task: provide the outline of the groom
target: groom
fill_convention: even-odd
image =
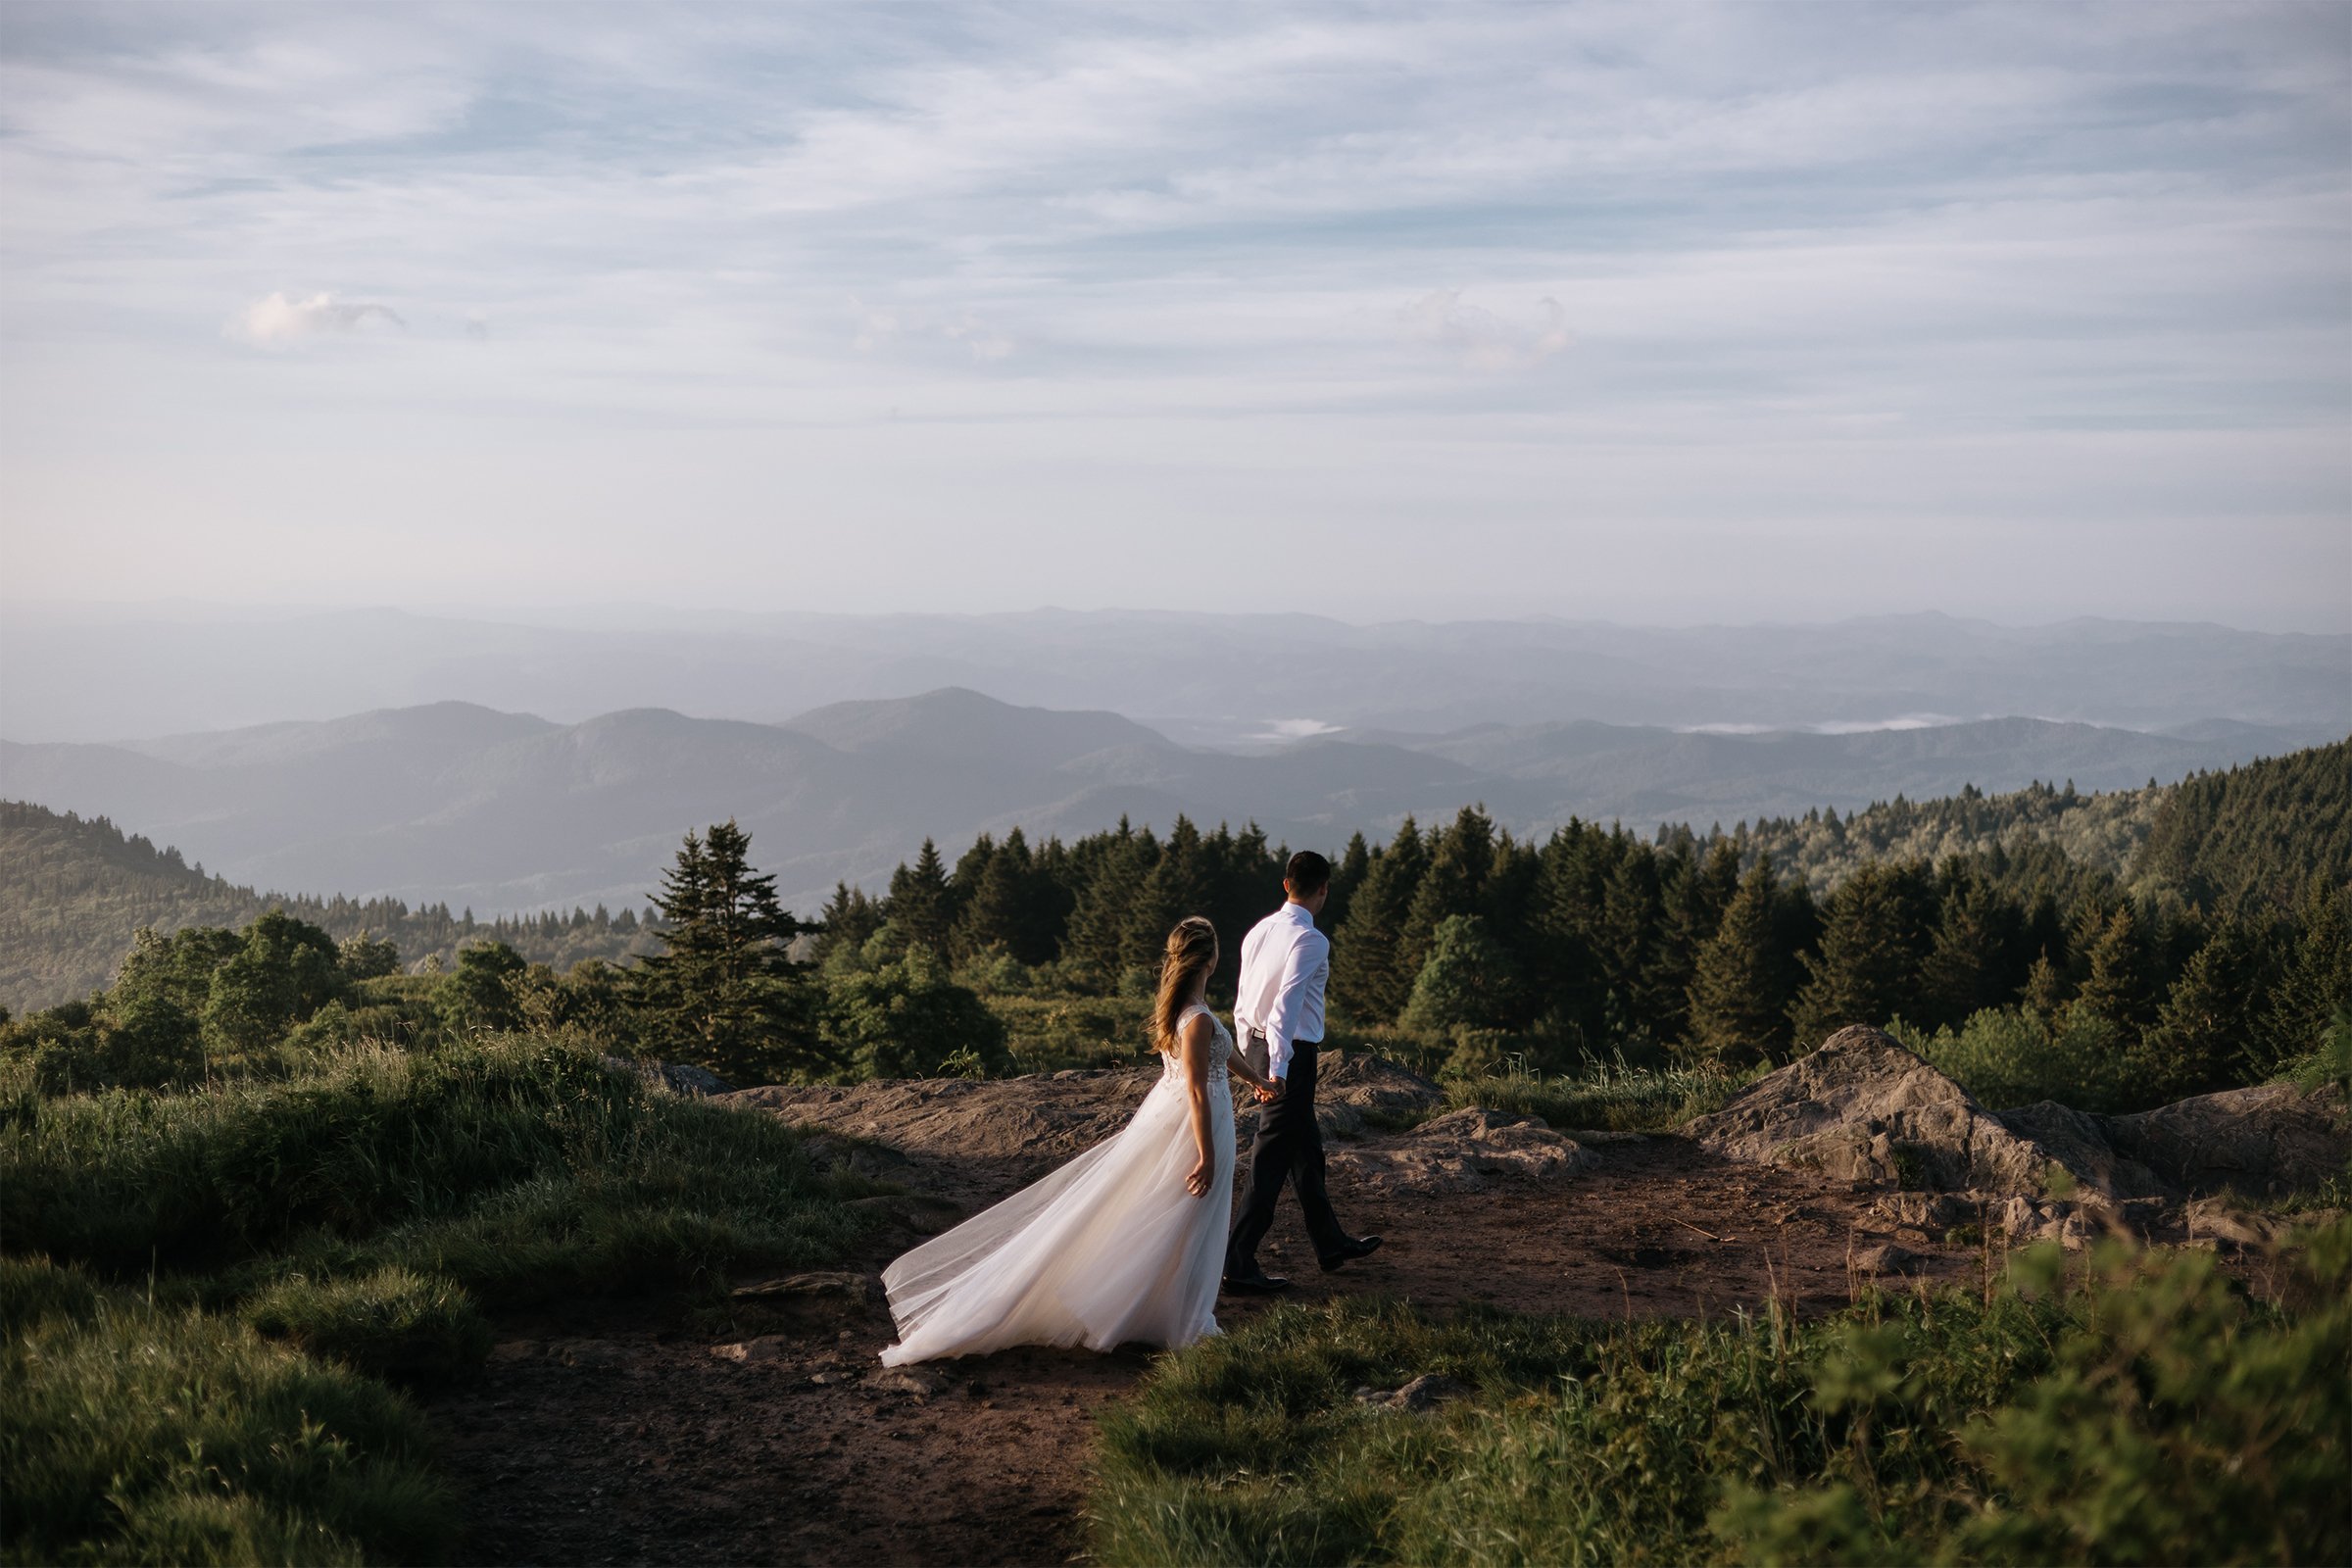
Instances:
[[[1229,1237],[1223,1277],[1227,1291],[1267,1295],[1288,1288],[1289,1280],[1263,1273],[1255,1250],[1268,1231],[1285,1180],[1294,1186],[1323,1270],[1330,1271],[1380,1247],[1380,1237],[1349,1238],[1342,1229],[1325,1192],[1325,1154],[1312,1102],[1329,969],[1329,941],[1314,924],[1328,898],[1331,866],[1323,855],[1301,851],[1287,861],[1285,879],[1286,903],[1252,928],[1243,943],[1234,1021],[1250,1064],[1274,1080],[1275,1097],[1261,1107],[1246,1204]]]

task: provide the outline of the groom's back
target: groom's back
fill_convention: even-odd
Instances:
[[[1270,1022],[1295,953],[1304,960],[1298,967],[1309,977],[1312,996],[1299,999],[1313,1019],[1313,1037],[1320,1037],[1322,1002],[1319,971],[1327,961],[1328,943],[1301,906],[1287,902],[1251,927],[1243,941],[1235,1008],[1237,1024],[1242,1029],[1263,1029]]]

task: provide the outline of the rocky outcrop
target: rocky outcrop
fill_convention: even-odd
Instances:
[[[1367,1053],[1331,1050],[1319,1054],[1317,1061],[1316,1110],[1318,1126],[1327,1142],[1351,1142],[1411,1126],[1446,1105],[1446,1096],[1435,1083],[1385,1058]],[[1248,1090],[1237,1085],[1237,1134],[1245,1148],[1255,1135],[1258,1110]]]
[[[1335,1179],[1344,1179],[1358,1191],[1383,1194],[1416,1194],[1480,1191],[1493,1178],[1560,1179],[1574,1174],[1592,1162],[1592,1153],[1538,1118],[1471,1107],[1433,1118],[1403,1137],[1370,1148],[1331,1151],[1327,1162]]]
[[[2312,1187],[2345,1169],[2352,1143],[2341,1091],[2275,1084],[2204,1096],[2129,1116],[2104,1116],[2047,1102],[1997,1113],[1983,1108],[1955,1083],[1880,1031],[1850,1027],[1831,1037],[1816,1053],[1751,1085],[1721,1111],[1686,1124],[1684,1135],[1733,1159],[1814,1168],[1837,1178],[1902,1189],[1872,1205],[1881,1220],[1933,1237],[1976,1224],[2013,1240],[2055,1240],[2076,1248],[2108,1234],[2189,1236],[2237,1246],[2276,1236],[2281,1227],[2212,1195],[2276,1196]]]
[[[2340,1085],[2309,1091],[2286,1081],[2200,1096],[2135,1114],[2104,1119],[2110,1145],[2184,1193],[2211,1194],[2226,1191],[2268,1198],[2310,1189],[2345,1172],[2352,1155],[2352,1124]]]
[[[1834,1178],[1926,1190],[2040,1193],[2051,1155],[1979,1105],[1960,1086],[1879,1030],[1851,1026],[1837,1033],[1812,1054],[1747,1087],[1719,1111],[1685,1124],[1683,1135],[1730,1158],[1818,1170]]]

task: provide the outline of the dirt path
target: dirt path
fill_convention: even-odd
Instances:
[[[792,1320],[747,1315],[755,1359],[714,1356],[716,1335],[645,1308],[595,1307],[514,1328],[476,1386],[440,1397],[430,1407],[471,1494],[470,1559],[487,1562],[1059,1563],[1079,1555],[1096,1414],[1147,1371],[1150,1355],[1023,1350],[950,1364],[928,1394],[895,1387],[874,1358],[891,1337],[886,1310],[854,1302]],[[1852,1249],[1885,1239],[1862,1214],[1868,1194],[1798,1173],[1727,1163],[1677,1138],[1606,1144],[1593,1166],[1566,1180],[1491,1179],[1483,1190],[1368,1198],[1334,1187],[1348,1223],[1388,1238],[1382,1252],[1332,1276],[1318,1273],[1291,1209],[1263,1251],[1266,1267],[1296,1279],[1295,1300],[1381,1293],[1439,1308],[1477,1301],[1519,1310],[1603,1315],[1721,1315],[1778,1295],[1810,1315],[1847,1303]],[[1105,1108],[1133,1102],[1126,1080],[1072,1086],[1056,1127],[1014,1152],[956,1148],[953,1137],[911,1152],[906,1179],[970,1207],[1010,1191],[1095,1133]],[[1929,1277],[1975,1278],[1974,1252],[1930,1248],[1909,1236]],[[902,1229],[856,1264],[874,1272],[916,1235]],[[1227,1298],[1219,1317],[1230,1328],[1264,1306]],[[776,1113],[820,1120],[808,1105],[776,1102]]]

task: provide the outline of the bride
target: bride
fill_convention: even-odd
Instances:
[[[890,1365],[993,1351],[1020,1344],[1107,1349],[1133,1340],[1179,1347],[1218,1331],[1213,1312],[1224,1261],[1236,1139],[1227,1073],[1239,1073],[1266,1101],[1277,1092],[1234,1052],[1233,1038],[1204,1004],[1204,987],[1220,956],[1214,927],[1203,917],[1181,920],[1167,939],[1152,1024],[1164,1070],[1124,1129],[1023,1191],[898,1258],[882,1276],[901,1338],[880,1355]]]

